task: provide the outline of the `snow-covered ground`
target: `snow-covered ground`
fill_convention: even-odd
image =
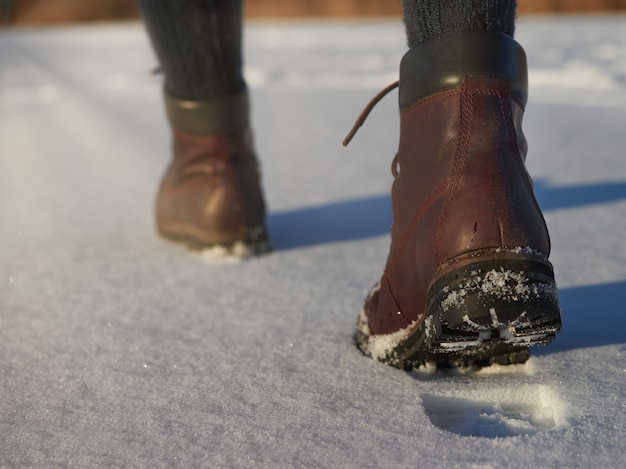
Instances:
[[[624,467],[626,448],[626,247],[626,16],[528,17],[519,19],[517,37],[529,54],[531,93],[525,124],[530,150],[528,162],[553,238],[553,258],[561,291],[564,327],[555,343],[536,350],[527,365],[462,374],[400,371],[365,358],[355,348],[352,337],[362,300],[381,272],[388,250],[390,165],[397,144],[398,124],[395,97],[381,102],[348,150],[339,145],[365,102],[397,76],[397,65],[405,49],[401,21],[249,22],[246,34],[246,67],[252,94],[256,139],[263,166],[274,253],[244,262],[211,262],[158,238],[153,230],[152,203],[156,185],[169,156],[169,137],[160,101],[161,78],[148,73],[156,64],[142,27],[137,23],[53,29],[21,29],[0,31],[0,467],[595,467]]]

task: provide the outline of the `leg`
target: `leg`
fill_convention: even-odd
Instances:
[[[394,220],[390,252],[382,278],[371,291],[360,315],[356,342],[365,354],[392,365],[409,368],[430,362],[440,365],[478,365],[518,363],[528,359],[527,346],[550,342],[560,327],[560,312],[552,268],[548,260],[550,241],[544,219],[535,199],[529,174],[525,170],[526,142],[520,125],[527,96],[527,71],[524,51],[511,37],[514,18],[514,2],[470,2],[483,6],[473,10],[465,8],[466,2],[404,0],[410,49],[401,62],[399,88],[401,127],[399,150],[395,161],[392,199]]]
[[[242,71],[241,39],[242,33],[242,0],[187,0],[179,1],[155,0],[136,0],[154,49],[165,75],[167,91],[179,98],[187,100],[203,100],[235,94],[245,87]]]
[[[228,254],[239,255],[262,252],[268,249],[264,222],[265,208],[260,185],[260,178],[250,130],[248,94],[242,74],[241,32],[242,20],[242,0],[198,0],[136,0],[165,76],[164,102],[173,134],[173,159],[160,186],[156,203],[156,221],[159,232],[166,237],[198,249],[215,248]]]

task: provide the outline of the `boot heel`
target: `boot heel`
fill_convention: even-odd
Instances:
[[[470,254],[449,262],[441,269],[446,271],[430,287],[427,311],[423,332],[428,343],[427,347],[437,362],[457,355],[478,361],[487,360],[491,363],[514,363],[526,361],[527,347],[549,343],[561,327],[560,308],[552,266],[544,256],[529,249],[516,249],[509,250],[501,249]]]

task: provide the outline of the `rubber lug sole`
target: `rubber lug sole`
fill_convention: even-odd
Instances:
[[[264,228],[260,234],[255,233],[254,240],[244,239],[226,243],[204,243],[187,235],[170,233],[162,229],[158,228],[159,235],[173,242],[183,245],[192,251],[198,252],[209,257],[221,258],[222,257],[228,257],[243,258],[262,255],[273,251]]]
[[[561,326],[560,306],[552,266],[544,256],[529,249],[513,248],[509,251],[503,250],[473,253],[451,261],[440,269],[441,274],[429,289],[428,303],[424,321],[412,330],[407,330],[404,338],[383,357],[377,356],[380,361],[405,369],[411,369],[427,364],[434,364],[439,367],[481,367],[497,364],[503,365],[523,363],[529,358],[528,347],[546,344],[553,340]],[[368,328],[360,327],[357,333],[357,343],[363,352],[372,356],[368,346],[372,338],[365,332]]]

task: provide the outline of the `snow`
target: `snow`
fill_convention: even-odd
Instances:
[[[251,88],[257,146],[262,160],[274,253],[240,262],[212,262],[158,238],[153,231],[152,205],[157,183],[169,156],[169,136],[160,99],[161,78],[149,73],[156,63],[140,24],[2,30],[0,38],[0,467],[597,467],[622,467],[626,450],[626,317],[623,298],[626,290],[626,161],[623,154],[626,112],[626,16],[522,17],[516,35],[529,55],[531,92],[524,125],[530,145],[528,164],[552,235],[554,263],[563,307],[564,329],[551,345],[534,350],[528,364],[473,373],[404,372],[362,356],[352,341],[363,298],[380,276],[389,246],[391,162],[396,149],[398,130],[396,102],[391,96],[379,104],[347,150],[340,143],[362,108],[376,92],[397,78],[397,66],[405,48],[401,21],[250,22],[246,34],[246,69]]]
[[[357,331],[363,337],[359,344],[359,348],[368,356],[372,357],[373,359],[390,363],[397,362],[397,353],[393,350],[403,342],[416,330],[417,324],[417,320],[412,322],[404,328],[392,333],[372,335],[369,325],[366,311],[364,307],[360,310],[357,326]],[[367,302],[380,291],[380,282],[377,282],[368,293]],[[430,330],[426,328],[426,334],[429,334]],[[396,313],[401,316],[401,310]]]
[[[433,424],[448,431],[466,436],[493,437],[504,437],[520,435],[531,435],[556,428],[564,423],[566,412],[565,405],[550,387],[541,385],[523,385],[518,388],[503,388],[487,393],[469,394],[466,398],[424,395],[422,399],[425,410]]]
[[[258,254],[263,254],[271,250],[271,249],[266,241],[251,243],[245,243],[241,241],[237,241],[231,246],[213,246],[203,249],[198,252],[203,258],[212,261],[217,261],[236,262],[243,259],[246,259]],[[259,227],[259,231],[263,231],[263,226]]]

